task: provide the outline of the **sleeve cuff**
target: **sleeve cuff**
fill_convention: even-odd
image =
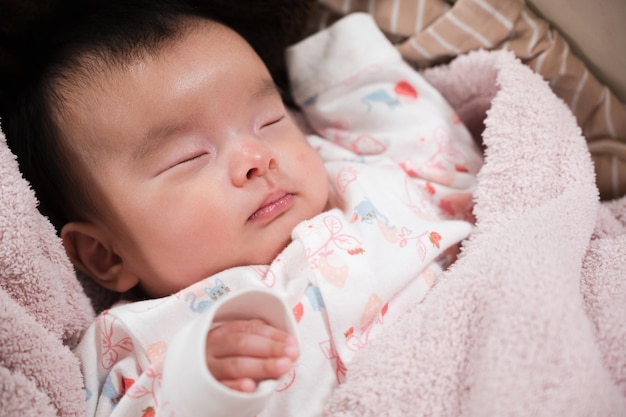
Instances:
[[[177,415],[207,415],[216,416],[255,415],[262,411],[277,385],[277,381],[263,381],[254,393],[243,393],[229,389],[213,378],[206,365],[205,351],[206,335],[215,322],[258,318],[297,337],[296,328],[289,307],[276,295],[264,289],[249,289],[239,291],[220,300],[206,315],[182,328],[169,344],[164,363],[162,383],[162,397],[168,408],[175,410]]]
[[[364,13],[354,13],[348,15],[324,30],[317,33],[288,48],[286,52],[287,66],[289,70],[290,84],[295,101],[300,105],[333,86],[355,75],[357,71],[391,59],[401,59],[401,55],[380,30],[370,14]]]

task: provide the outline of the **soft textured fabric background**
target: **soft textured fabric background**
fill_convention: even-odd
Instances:
[[[527,0],[531,7],[558,29],[572,46],[572,49],[598,77],[612,89],[622,102],[626,102],[626,24],[626,2],[622,0],[597,0],[593,2],[585,0]]]
[[[83,292],[53,227],[36,209],[37,202],[28,184],[20,175],[16,161],[6,145],[3,135],[0,131],[0,416],[83,416],[84,395],[78,361],[70,351],[94,316],[89,300]]]

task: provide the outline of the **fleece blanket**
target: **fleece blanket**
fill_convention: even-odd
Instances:
[[[4,137],[0,131],[0,416],[22,417],[37,416],[57,416],[78,417],[84,415],[84,394],[78,361],[70,349],[76,345],[81,334],[94,317],[94,312],[76,277],[60,241],[48,220],[39,214],[35,197],[27,182],[21,177],[16,160],[7,147]]]
[[[327,405],[326,416],[626,416],[626,199],[598,204],[591,158],[571,111],[551,91],[547,83],[507,52],[479,52],[459,57],[448,66],[430,69],[423,74],[442,92],[476,135],[481,131],[486,161],[480,172],[475,197],[476,230],[464,244],[462,255],[421,303],[414,307],[382,336],[372,342],[353,362],[345,383],[337,389]]]

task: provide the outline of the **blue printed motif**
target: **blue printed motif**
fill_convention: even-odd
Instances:
[[[354,207],[355,214],[360,220],[369,224],[373,224],[375,222],[379,223],[381,222],[387,226],[391,227],[389,224],[389,219],[374,206],[368,199],[362,201]]]
[[[102,396],[109,399],[113,408],[117,405],[122,395],[118,392],[114,385],[112,381],[111,375],[109,375],[106,380],[103,386],[102,391]]]
[[[408,81],[400,81],[393,86],[393,93],[391,93],[382,88],[374,91],[365,96],[361,100],[366,106],[368,112],[372,111],[373,105],[372,103],[385,103],[389,108],[393,109],[401,105],[413,102],[418,99],[418,92]]]
[[[325,308],[324,300],[323,300],[321,292],[318,286],[314,286],[314,285],[310,283],[305,291],[305,294],[309,300],[309,301],[312,306],[314,311],[319,311],[323,308]]]
[[[201,313],[205,311],[219,299],[225,296],[230,292],[230,288],[219,279],[217,279],[214,287],[205,287],[202,294],[199,296],[193,292],[188,292],[185,296],[184,301],[189,303],[189,308],[194,312]]]
[[[361,100],[366,106],[368,113],[372,110],[373,106],[372,103],[383,103],[392,109],[401,104],[400,101],[383,89],[379,89],[365,96]]]

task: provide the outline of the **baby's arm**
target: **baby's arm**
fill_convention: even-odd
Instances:
[[[86,386],[88,416],[126,416],[147,414],[152,411],[162,416],[175,412],[179,415],[242,416],[256,415],[264,409],[275,392],[275,380],[291,369],[298,355],[292,311],[278,296],[261,289],[239,290],[217,302],[213,308],[189,320],[188,316],[180,315],[181,301],[175,297],[128,304],[103,313],[88,330],[76,351],[82,363]]]
[[[420,156],[432,147],[453,145],[463,151],[470,153],[477,150],[470,135],[444,97],[418,72],[405,62],[399,52],[380,30],[370,14],[354,13],[338,21],[328,28],[288,48],[286,56],[293,97],[300,107],[313,130],[325,138],[360,155],[385,155],[395,159],[403,159],[416,153]]]
[[[295,346],[291,338],[295,338],[296,328],[291,309],[278,294],[259,287],[234,291],[229,295],[220,299],[199,319],[184,325],[170,341],[164,361],[161,385],[162,403],[167,410],[175,411],[177,415],[207,415],[214,416],[257,415],[266,408],[272,396],[276,393],[277,377],[285,373],[285,368],[273,369],[270,364],[278,362],[274,352],[289,359],[288,372],[297,356],[297,350],[290,352],[286,345]],[[230,384],[243,384],[244,390],[229,389]],[[240,274],[240,269],[232,269],[224,273]],[[248,392],[246,387],[251,387],[254,382],[254,388]]]
[[[412,181],[412,193],[423,211],[430,213],[435,207],[437,216],[450,219],[472,219],[472,195],[476,182],[475,176],[482,163],[482,153],[449,103],[421,74],[404,62],[399,52],[386,38],[369,14],[355,13],[343,18],[327,29],[287,49],[287,58],[294,99],[300,106],[312,129],[324,138],[361,157],[352,159],[370,163],[383,155],[399,165]],[[322,149],[321,155],[326,161],[346,158],[339,152],[326,152]]]
[[[299,355],[299,351],[296,339],[288,333],[257,319],[229,321],[213,329],[208,333],[206,341],[206,359],[208,368],[215,379],[229,388],[244,392],[254,392],[261,381],[271,379],[277,379],[289,371],[294,365]]]

